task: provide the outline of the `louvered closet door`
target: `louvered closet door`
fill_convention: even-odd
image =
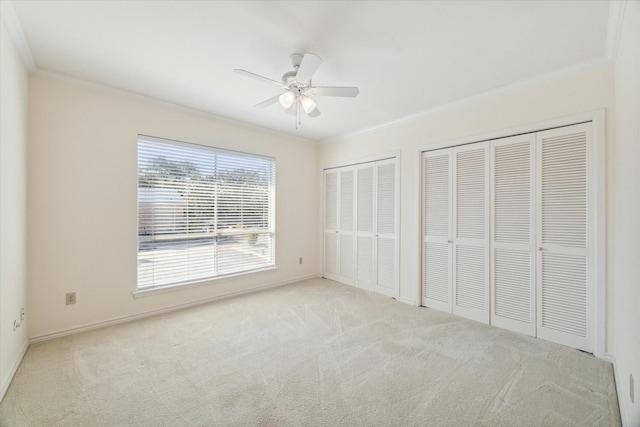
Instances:
[[[537,241],[539,248],[537,255],[537,332],[539,337],[587,351],[592,351],[592,320],[593,304],[591,300],[593,281],[588,272],[588,265],[593,262],[588,256],[589,241],[587,237],[591,219],[587,214],[589,210],[587,204],[589,191],[593,191],[587,178],[587,147],[592,137],[590,124],[582,124],[537,133],[537,171],[538,175],[537,226]]]
[[[422,263],[422,305],[447,312],[452,312],[452,278],[451,274],[452,258],[452,227],[451,223],[452,201],[451,173],[452,165],[451,149],[429,151],[423,153],[422,164],[422,230],[423,234]]]
[[[488,143],[477,143],[453,149],[453,236],[453,313],[481,322],[489,323],[489,172],[489,154]]]
[[[398,192],[397,163],[395,159],[376,162],[376,212],[375,216],[376,230],[375,244],[376,264],[376,273],[374,285],[375,292],[397,298],[399,289],[398,270],[398,250],[397,246],[398,224],[397,212],[398,202]]]
[[[338,280],[338,185],[339,173],[335,170],[326,170],[324,173],[324,187],[325,191],[324,198],[324,271],[323,276],[329,279]]]
[[[517,136],[491,141],[491,266],[491,324],[500,327],[532,336],[536,336],[535,289],[535,174],[535,134]]]
[[[352,166],[348,168],[341,168],[339,171],[339,206],[338,210],[339,214],[338,231],[338,256],[339,260],[338,271],[338,280],[343,283],[353,285],[355,284],[356,269],[355,260],[355,170]]]
[[[356,200],[356,286],[365,289],[372,291],[374,290],[374,176],[375,168],[373,164],[369,164],[361,165],[356,167],[356,191],[357,195]]]

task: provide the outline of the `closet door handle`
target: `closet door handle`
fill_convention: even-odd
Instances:
[[[454,242],[451,240],[448,241],[449,245],[450,244]]]

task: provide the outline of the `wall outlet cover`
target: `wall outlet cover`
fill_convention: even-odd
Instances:
[[[74,292],[70,293],[67,293],[65,298],[65,302],[67,306],[68,305],[76,304],[76,293]]]

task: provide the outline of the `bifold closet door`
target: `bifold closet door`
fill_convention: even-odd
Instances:
[[[580,124],[537,133],[537,184],[538,188],[537,207],[537,243],[539,247],[537,253],[537,333],[539,337],[587,351],[592,351],[593,324],[592,313],[594,305],[591,300],[593,283],[590,266],[594,261],[588,250],[590,246],[589,237],[593,219],[587,214],[593,210],[588,205],[594,187],[587,175],[587,157],[592,135],[591,124]]]
[[[398,192],[397,163],[396,159],[392,159],[375,162],[375,272],[374,291],[392,297],[397,297],[399,288],[398,271],[398,249],[397,245],[398,225],[397,210],[398,204]]]
[[[323,277],[333,280],[338,280],[338,195],[339,175],[337,170],[325,170],[324,175],[324,248],[324,268]]]
[[[398,217],[399,197],[398,162],[396,158],[331,169],[324,172],[324,197],[325,201],[324,224],[324,277],[393,297],[398,297],[399,285]]]
[[[422,158],[422,229],[423,233],[422,250],[422,305],[444,311],[451,312],[452,308],[452,277],[451,273],[452,259],[452,227],[451,223],[452,201],[452,181],[451,177],[452,161],[452,154],[450,149],[444,149],[424,152]]]
[[[536,336],[535,289],[535,161],[535,134],[527,134],[491,141],[491,252],[491,324],[531,336]]]
[[[374,226],[375,196],[374,191],[375,185],[374,178],[375,166],[371,163],[367,164],[356,166],[356,189],[357,194],[356,201],[356,287],[374,291]]]
[[[339,206],[338,210],[339,214],[338,223],[338,280],[343,283],[351,285],[355,285],[356,270],[355,257],[355,170],[353,167],[339,169]]]
[[[459,147],[453,149],[453,244],[453,313],[484,323],[489,323],[489,217],[489,143],[477,143]]]

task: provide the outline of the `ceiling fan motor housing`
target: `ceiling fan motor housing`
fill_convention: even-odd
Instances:
[[[294,89],[300,86],[296,79],[297,71],[298,70],[293,70],[295,71],[290,71],[283,74],[282,79],[283,84],[290,88],[290,89]]]

